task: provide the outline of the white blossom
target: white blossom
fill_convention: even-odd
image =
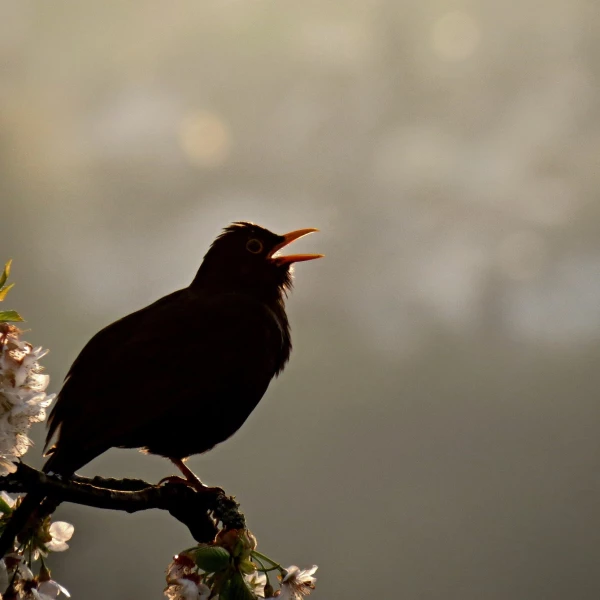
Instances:
[[[249,575],[245,575],[245,579],[248,585],[255,595],[262,598],[264,597],[264,588],[267,582],[267,577],[265,573],[260,573],[257,571]]]
[[[19,600],[24,599],[29,600],[32,596],[32,588],[36,588],[36,583],[32,571],[27,565],[22,555],[15,553],[10,553],[5,556],[5,558],[0,560],[0,591],[3,593],[12,583],[12,588]],[[47,600],[45,597],[40,600]]]
[[[17,568],[19,577],[20,580],[30,581],[34,579],[33,573],[29,567],[26,563],[23,557],[18,555],[12,554],[13,555],[8,555],[13,557],[18,556],[20,562]]]
[[[0,591],[4,592],[11,583],[19,600],[55,600],[61,593],[70,598],[68,590],[58,583],[50,578],[50,572],[46,570],[46,578],[42,575],[43,567],[38,578],[35,578],[33,573],[26,563],[24,558],[21,554],[15,553],[7,554],[6,559],[0,559]],[[6,560],[9,560],[10,568],[7,567]]]
[[[47,549],[54,552],[61,552],[67,550],[69,546],[66,542],[71,539],[74,531],[74,527],[72,524],[62,521],[57,521],[50,524],[49,532],[52,537],[52,540],[46,544]]]
[[[38,589],[33,588],[30,592],[30,596],[35,600],[55,600],[55,597],[45,593],[41,593]]]
[[[316,578],[312,576],[316,571],[318,567],[314,565],[309,569],[302,570],[298,567],[293,565],[286,569],[286,575],[283,577],[281,585],[281,593],[278,597],[278,600],[302,600],[302,597],[310,594],[315,587]]]
[[[165,591],[165,596],[167,596],[168,600],[207,600],[210,596],[211,592],[210,588],[201,582],[197,583],[191,579],[181,578],[173,581]]]
[[[0,476],[16,471],[14,460],[26,453],[32,443],[27,434],[32,423],[44,421],[46,417],[46,409],[53,400],[54,395],[47,395],[45,391],[49,382],[49,376],[41,373],[42,369],[38,361],[48,352],[40,347],[36,348],[19,338],[20,332],[16,327],[4,323],[0,325]]]
[[[42,598],[42,600],[46,600],[46,598],[50,598],[53,600],[61,593],[68,597],[70,597],[68,590],[54,580],[49,580],[47,581],[43,581],[39,583],[37,590]]]

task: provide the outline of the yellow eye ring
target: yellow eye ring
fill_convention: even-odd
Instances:
[[[253,238],[248,241],[246,245],[246,249],[250,252],[254,254],[258,254],[262,252],[264,247],[261,241]]]

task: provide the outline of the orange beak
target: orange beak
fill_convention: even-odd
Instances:
[[[314,232],[318,232],[318,229],[310,228],[289,232],[282,236],[283,240],[280,244],[276,245],[269,254],[268,258],[278,265],[284,265],[296,262],[306,261],[320,258],[325,255],[319,254],[301,254],[282,256],[274,256],[277,252],[299,238]]]

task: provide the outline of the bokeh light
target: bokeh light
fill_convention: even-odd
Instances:
[[[216,114],[208,111],[198,111],[184,116],[179,127],[179,138],[182,149],[187,159],[194,165],[205,168],[214,168],[222,165],[230,155],[232,142],[230,130],[226,122]]]

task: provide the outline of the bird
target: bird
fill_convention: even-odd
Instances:
[[[111,448],[139,448],[144,452],[168,458],[179,470],[187,483],[200,491],[208,489],[184,463],[188,457],[206,452],[232,436],[246,421],[265,393],[271,381],[282,372],[290,357],[292,342],[285,302],[292,287],[292,264],[322,258],[321,254],[281,255],[281,250],[297,239],[319,230],[312,228],[295,230],[280,236],[254,223],[239,221],[225,227],[209,248],[191,284],[107,326],[91,338],[72,364],[48,420],[45,473],[68,478],[85,465]],[[32,514],[45,498],[31,492],[21,505],[23,513]],[[3,538],[0,543],[1,554],[9,550]]]

